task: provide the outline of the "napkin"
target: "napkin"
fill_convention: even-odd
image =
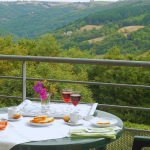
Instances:
[[[97,133],[99,132],[95,133],[88,132],[84,129],[71,129],[69,130],[70,132],[71,137],[74,138],[88,138],[95,137],[93,138],[97,137],[101,137],[113,139],[116,139],[116,133],[113,128],[114,127],[109,127],[105,128],[95,128],[91,130],[96,131],[105,130],[103,129],[107,130],[111,130],[109,132]]]
[[[5,129],[7,126],[7,121],[0,121],[0,130],[5,130]]]

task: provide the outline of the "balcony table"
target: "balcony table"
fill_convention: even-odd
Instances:
[[[32,142],[25,143],[19,144],[10,149],[13,150],[86,150],[94,148],[96,148],[99,150],[104,150],[106,149],[106,145],[110,143],[116,140],[122,136],[124,131],[124,127],[123,123],[121,119],[114,115],[103,111],[97,110],[96,110],[94,114],[95,117],[111,117],[118,120],[118,123],[115,125],[122,128],[122,130],[117,130],[116,133],[117,133],[116,138],[115,140],[114,139],[102,138],[64,138],[48,140]],[[4,108],[0,108],[0,114],[7,113],[7,109],[6,107]]]

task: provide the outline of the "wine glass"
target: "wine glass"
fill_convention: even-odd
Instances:
[[[66,112],[68,112],[68,103],[71,101],[70,96],[71,92],[72,94],[72,89],[63,89],[62,92],[62,97],[66,104],[67,104],[66,108]]]
[[[71,95],[70,96],[71,101],[74,106],[74,111],[76,111],[76,106],[77,106],[81,99],[81,92],[79,91],[72,91]]]

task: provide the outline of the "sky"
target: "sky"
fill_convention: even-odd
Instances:
[[[34,1],[49,1],[49,2],[90,2],[90,0],[34,0]],[[94,1],[112,1],[112,2],[118,1],[118,0],[94,0]],[[2,2],[5,2],[5,1],[17,1],[17,0],[1,0]],[[23,0],[19,0],[19,1],[23,1]],[[27,1],[31,1],[31,0],[27,0]],[[25,1],[26,1],[26,0]]]

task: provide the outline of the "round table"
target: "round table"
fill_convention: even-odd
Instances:
[[[96,110],[94,114],[94,116],[99,117],[108,117],[113,118],[118,120],[118,122],[116,125],[122,128],[122,130],[116,131],[117,135],[116,134],[116,139],[100,138],[65,138],[49,140],[39,141],[35,142],[31,142],[19,144],[13,147],[11,150],[85,150],[94,148],[98,148],[99,146],[99,149],[104,150],[106,147],[106,145],[116,140],[122,136],[124,131],[124,127],[123,123],[121,119],[114,115],[103,111],[97,110]],[[7,108],[0,108],[0,114],[5,113],[7,113]]]

